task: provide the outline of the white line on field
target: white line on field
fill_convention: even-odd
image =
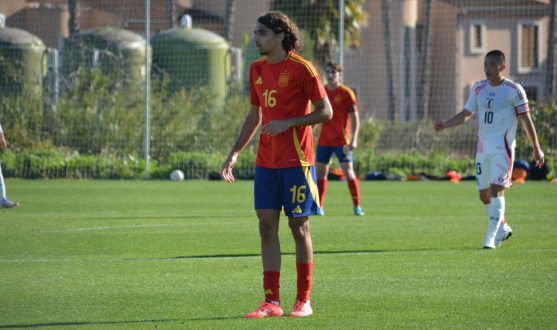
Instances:
[[[124,229],[129,228],[159,227],[180,226],[185,226],[208,225],[213,225],[234,224],[238,222],[204,222],[202,223],[190,223],[168,224],[158,224],[140,225],[118,226],[108,226],[98,227],[82,228],[66,229],[54,230],[50,230],[38,231],[44,233],[67,232],[93,231],[98,230]]]
[[[138,225],[116,226],[84,227],[86,228],[57,229],[55,230],[41,230],[40,233],[50,233],[73,232],[78,232],[102,230],[122,229],[139,228],[159,227],[182,226],[212,225],[232,225],[240,223],[238,222],[222,222],[206,222],[188,223],[166,224],[148,224]],[[329,219],[319,217],[315,217],[310,221],[315,222],[319,222],[338,221],[338,217],[329,217]],[[343,221],[370,221],[370,219],[349,217],[350,218],[343,218]],[[399,220],[412,218],[415,218],[410,216],[408,217],[398,217],[378,220],[387,220],[391,221],[394,219]],[[514,214],[513,218],[531,217],[531,215]],[[549,217],[549,214],[539,214],[535,217]],[[443,216],[433,216],[428,219],[442,218],[446,218]],[[459,217],[469,218],[469,215],[463,215]],[[254,215],[253,220],[257,221]]]
[[[428,255],[451,254],[508,253],[556,253],[557,249],[540,249],[518,250],[499,250],[495,251],[491,250],[488,251],[481,249],[475,250],[456,250],[434,251],[376,251],[346,252],[342,253],[334,252],[316,252],[317,257],[354,256],[374,255],[377,256],[402,255]],[[108,258],[104,259],[100,258],[72,259],[34,259],[24,260],[20,259],[12,260],[0,260],[0,263],[43,263],[66,262],[81,262],[94,261],[108,262],[137,261],[174,261],[197,260],[201,259],[218,260],[243,259],[252,258],[260,258],[260,255],[225,255],[203,256],[191,256],[160,258]],[[288,258],[294,258],[295,254],[285,254],[281,257]]]

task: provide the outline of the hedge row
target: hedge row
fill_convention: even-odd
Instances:
[[[62,150],[26,150],[16,154],[7,149],[0,153],[4,177],[39,179],[55,179],[59,178],[76,179],[139,179],[145,176],[144,168],[145,163],[142,158],[129,155],[123,158],[111,158],[87,155],[83,156],[76,153],[69,153]],[[377,171],[381,173],[392,173],[403,177],[409,174],[425,173],[429,175],[442,177],[449,170],[455,170],[464,175],[473,174],[475,167],[473,158],[460,161],[453,159],[445,159],[440,155],[427,158],[418,154],[397,156],[386,154],[376,158],[372,152],[357,152],[355,156],[355,168],[358,174],[362,178],[371,171]],[[170,154],[167,159],[158,159],[150,161],[149,174],[152,179],[164,179],[169,178],[170,172],[175,169],[183,170],[186,179],[207,179],[211,172],[218,172],[226,156],[218,154],[209,154],[198,152],[179,152]],[[237,178],[249,179],[254,176],[255,151],[247,150],[241,154],[234,169],[234,173]],[[335,160],[332,167],[338,166]]]

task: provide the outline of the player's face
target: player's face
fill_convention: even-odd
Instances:
[[[337,71],[332,67],[331,66],[327,66],[325,70],[325,77],[329,85],[337,85],[340,81],[340,79],[341,73]]]
[[[484,71],[486,75],[486,78],[491,81],[499,81],[502,79],[503,73],[504,65],[499,63],[499,61],[498,57],[492,56],[486,56],[484,62]]]
[[[278,35],[261,23],[257,22],[256,27],[254,31],[254,41],[256,45],[260,55],[268,55],[278,51],[283,52],[285,51],[282,47],[282,39],[283,35],[281,34]]]

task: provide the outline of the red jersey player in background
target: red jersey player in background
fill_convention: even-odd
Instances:
[[[329,166],[333,153],[337,156],[341,168],[347,180],[349,190],[353,203],[354,214],[358,216],[365,215],[360,206],[360,193],[358,180],[353,168],[353,157],[352,152],[357,146],[359,126],[359,121],[355,94],[351,89],[340,83],[340,79],[343,69],[341,65],[330,61],[325,65],[325,75],[327,82],[326,90],[333,109],[333,118],[329,121],[322,123],[318,141],[316,161],[316,170],[319,194],[319,198],[321,202],[321,208],[324,206],[324,199],[327,187],[327,175],[329,171]],[[320,215],[325,215],[324,211],[321,209]],[[352,136],[350,133],[350,126],[352,129]]]
[[[312,64],[293,52],[303,48],[298,29],[286,16],[279,12],[272,12],[259,17],[256,24],[254,40],[260,54],[266,56],[255,61],[250,68],[250,83],[251,105],[238,139],[221,169],[222,178],[229,182],[233,181],[232,169],[240,153],[251,139],[261,123],[262,127],[257,154],[254,184],[255,207],[259,222],[263,268],[263,285],[265,300],[257,310],[244,316],[251,317],[283,316],[283,311],[280,305],[279,284],[281,261],[281,252],[278,234],[279,230],[280,211],[284,209],[296,246],[297,296],[291,316],[310,316],[313,312],[310,302],[310,290],[312,285],[313,248],[309,228],[308,216],[318,214],[319,206],[313,156],[313,135],[311,126],[330,119],[332,115],[332,110],[320,78]],[[310,101],[314,106],[314,111],[310,113]]]

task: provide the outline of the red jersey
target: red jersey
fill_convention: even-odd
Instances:
[[[323,146],[344,146],[349,144],[350,140],[350,133],[349,112],[357,112],[356,99],[354,92],[349,88],[339,83],[339,87],[332,91],[326,89],[327,94],[332,106],[333,111],[333,115],[332,119],[321,124],[321,129],[318,140],[318,145]]]
[[[253,62],[250,68],[250,82],[251,104],[262,107],[262,125],[274,120],[280,120],[307,115],[310,111],[310,104],[326,97],[327,95],[320,78],[312,63],[289,51],[284,61],[272,65],[263,57]],[[264,134],[260,134],[259,146],[255,165],[273,169],[306,166],[314,165],[313,133],[311,126],[304,126],[291,128],[273,137]]]

